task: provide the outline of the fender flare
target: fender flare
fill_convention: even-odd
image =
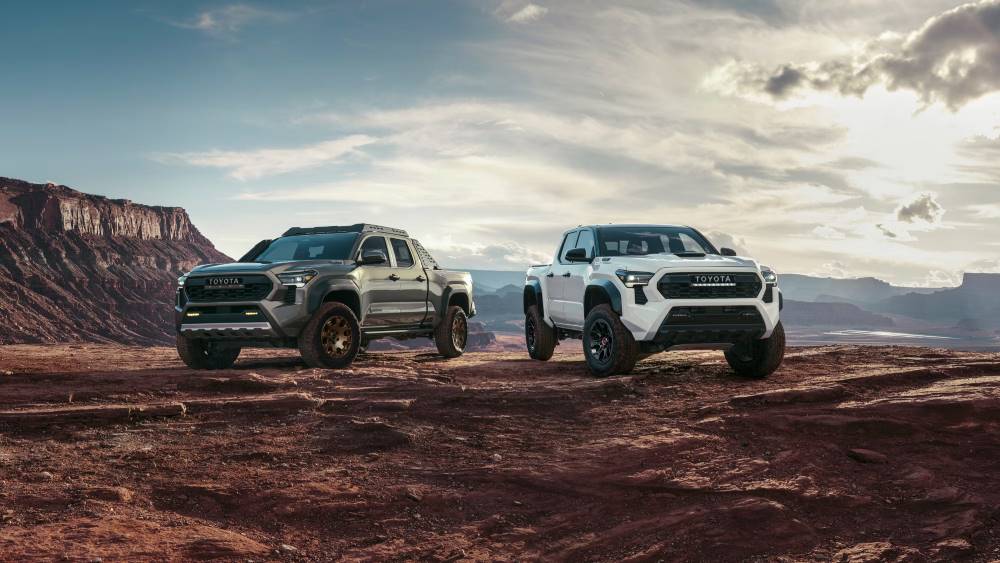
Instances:
[[[468,290],[463,287],[456,288],[451,285],[447,285],[443,291],[440,305],[440,315],[444,314],[453,295],[466,295],[469,299],[470,307],[469,315],[471,318],[472,300]]]
[[[605,279],[600,279],[590,282],[585,290],[585,295],[593,292],[592,288],[596,288],[607,296],[611,304],[612,308],[617,314],[621,315],[623,310],[622,305],[622,297],[619,290],[612,281]],[[585,315],[590,312],[585,299]]]
[[[539,310],[543,319],[545,318],[544,302],[540,280],[529,280],[525,285],[523,297],[523,312],[527,315],[528,306],[528,297],[530,291],[534,297],[535,303],[539,306]]]
[[[338,280],[324,280],[309,288],[306,299],[307,310],[310,315],[314,313],[320,306],[331,292],[338,291],[348,291],[352,293],[357,297],[359,305],[358,317],[359,323],[365,314],[363,301],[356,285],[346,280]]]

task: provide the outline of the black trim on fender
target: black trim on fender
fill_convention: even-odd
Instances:
[[[542,297],[542,292],[541,285],[539,280],[531,280],[526,283],[523,298],[523,312],[526,314],[529,307],[528,291],[532,291],[536,303],[539,307],[539,311],[544,319],[544,301]]]
[[[617,287],[610,280],[604,279],[599,279],[590,283],[585,290],[585,296],[589,293],[592,287],[600,288],[608,298],[611,303],[612,308],[617,314],[622,315],[622,297]],[[589,312],[591,307],[587,307],[587,301],[585,297],[584,308],[585,317]]]

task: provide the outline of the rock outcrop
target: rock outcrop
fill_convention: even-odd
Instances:
[[[82,193],[64,186],[30,183],[0,176],[0,344],[79,341],[114,342],[137,344],[168,343],[172,337],[172,302],[177,275],[198,264],[228,261],[194,226],[183,208],[148,206]]]

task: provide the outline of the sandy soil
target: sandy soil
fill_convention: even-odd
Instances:
[[[426,352],[367,353],[350,371],[308,370],[293,356],[254,351],[228,371],[196,372],[181,367],[172,349],[85,345],[0,347],[0,556],[4,560],[362,560],[506,561],[783,560],[853,561],[996,560],[1000,555],[1000,355],[915,348],[842,346],[791,349],[781,370],[765,382],[734,378],[718,352],[673,353],[644,360],[632,376],[597,381],[586,376],[578,346],[570,342],[548,363],[531,362],[520,352],[481,352],[448,362]]]

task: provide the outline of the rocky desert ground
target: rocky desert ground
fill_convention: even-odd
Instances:
[[[0,346],[0,552],[3,560],[134,561],[222,560],[227,561],[431,560],[436,561],[859,561],[995,560],[999,557],[1000,355],[920,348],[841,346],[791,348],[782,369],[765,382],[734,378],[718,352],[673,353],[650,357],[631,376],[597,380],[587,377],[579,350],[570,341],[547,363],[531,362],[519,351],[476,352],[450,362],[422,351],[368,353],[350,371],[309,370],[291,354],[257,351],[246,354],[232,371],[198,372],[183,368],[171,348],[82,345]]]

